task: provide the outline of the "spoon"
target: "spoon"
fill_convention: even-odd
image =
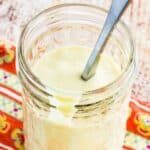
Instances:
[[[88,60],[83,72],[81,76],[82,79],[86,81],[88,80],[95,74],[97,66],[99,61],[100,55],[101,55],[103,51],[103,47],[112,30],[113,30],[114,25],[117,23],[122,13],[126,7],[128,3],[129,0],[113,0],[111,6],[110,11],[109,9],[108,15],[105,22],[102,30],[98,38],[94,48]]]

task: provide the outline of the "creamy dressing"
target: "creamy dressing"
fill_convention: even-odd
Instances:
[[[38,60],[38,61],[33,67],[33,71],[36,76],[41,80],[41,82],[50,87],[68,91],[76,91],[80,92],[89,90],[93,90],[99,88],[108,84],[112,82],[119,76],[120,72],[118,67],[114,62],[111,57],[106,55],[102,55],[99,62],[96,74],[89,80],[85,81],[81,79],[81,74],[84,68],[88,58],[91,52],[91,48],[75,46],[73,47],[64,47],[56,49],[53,50],[48,52]],[[51,111],[50,117],[57,119],[58,117],[62,119],[62,114],[63,116],[72,117],[76,111],[74,106],[79,103],[79,101],[80,97],[68,97],[61,95],[55,95],[53,99],[51,99],[50,103],[57,106],[57,110],[54,110],[53,114]],[[57,114],[57,118],[52,116],[56,116]]]
[[[96,74],[89,80],[87,81],[83,81],[80,76],[86,64],[88,58],[91,52],[91,48],[75,46],[73,47],[65,47],[56,49],[48,52],[38,60],[38,61],[33,67],[33,71],[36,76],[45,84],[51,87],[65,90],[74,91],[93,90],[99,88],[108,84],[114,81],[119,75],[121,71],[120,71],[118,66],[114,62],[110,56],[104,55],[101,56],[99,64],[97,70]]]
[[[88,126],[88,123],[85,123],[84,126],[77,125],[72,119],[76,110],[74,106],[79,103],[79,98],[71,97],[67,97],[60,95],[54,95],[54,99],[49,101],[57,105],[55,110],[50,109],[49,115],[46,117],[40,115],[40,110],[35,110],[26,103],[24,103],[24,112],[25,116],[30,116],[30,121],[28,117],[25,117],[24,123],[25,129],[25,134],[28,140],[25,143],[27,150],[110,150],[108,149],[117,150],[121,150],[122,141],[124,134],[125,125],[126,117],[122,118],[123,114],[127,111],[127,101],[121,109],[122,104],[117,104],[113,106],[113,114],[111,111],[99,119],[102,123],[92,126]],[[36,63],[33,67],[33,72],[41,81],[41,82],[50,87],[60,89],[67,91],[76,91],[91,90],[96,89],[111,83],[112,82],[117,79],[121,72],[117,64],[113,61],[111,57],[106,55],[102,55],[98,66],[96,74],[91,79],[87,81],[83,81],[80,77],[89,56],[91,52],[90,48],[76,46],[72,47],[65,47],[56,49],[48,52],[43,55]],[[121,95],[120,99],[124,99],[125,97]],[[117,143],[116,139],[120,139]],[[115,128],[118,128],[117,132]],[[69,121],[67,120],[69,117]],[[110,120],[107,122],[106,120]]]

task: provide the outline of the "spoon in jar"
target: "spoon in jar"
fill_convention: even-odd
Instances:
[[[100,56],[102,53],[104,49],[103,48],[104,44],[106,43],[107,39],[112,31],[114,26],[118,21],[122,13],[125,9],[127,5],[129,0],[113,0],[111,6],[110,11],[109,9],[108,15],[105,22],[101,32],[98,38],[94,48],[88,60],[83,72],[81,76],[82,79],[86,81],[88,80],[95,74],[96,70],[99,60]]]

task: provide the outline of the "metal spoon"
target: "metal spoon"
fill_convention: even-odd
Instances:
[[[129,0],[113,0],[112,3],[112,4],[107,17],[102,30],[100,34],[93,50],[88,60],[83,72],[81,76],[82,79],[86,81],[88,80],[95,74],[97,66],[99,61],[100,55],[101,55],[103,51],[103,47],[106,41],[114,26],[117,22],[127,5]]]

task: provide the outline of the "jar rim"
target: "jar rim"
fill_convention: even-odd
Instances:
[[[81,95],[81,92],[73,91],[62,90],[48,86],[48,87],[44,85],[38,80],[33,80],[37,78],[35,76],[31,71],[31,70],[27,64],[24,56],[23,49],[23,38],[25,34],[27,29],[30,25],[33,22],[39,17],[44,14],[49,12],[55,10],[62,8],[71,6],[76,7],[85,7],[94,9],[102,11],[105,13],[108,13],[108,11],[101,7],[88,4],[81,4],[75,3],[71,3],[69,4],[62,4],[51,7],[41,12],[31,19],[26,25],[22,31],[19,42],[18,59],[18,63],[21,63],[22,66],[21,70],[27,78],[30,83],[32,83],[32,85],[38,89],[43,93],[50,95],[54,92],[55,94],[56,92],[58,93],[70,95]],[[106,85],[96,89],[89,91],[82,91],[83,96],[84,95],[93,94],[100,94],[105,92],[113,88],[117,88],[117,85],[127,76],[130,71],[132,67],[136,68],[135,64],[136,66],[135,60],[136,54],[133,41],[132,36],[127,26],[124,22],[120,20],[119,23],[124,29],[128,36],[130,44],[131,52],[128,63],[127,63],[126,67],[121,73],[118,78],[117,78],[112,82]],[[131,65],[134,64],[134,66]]]

